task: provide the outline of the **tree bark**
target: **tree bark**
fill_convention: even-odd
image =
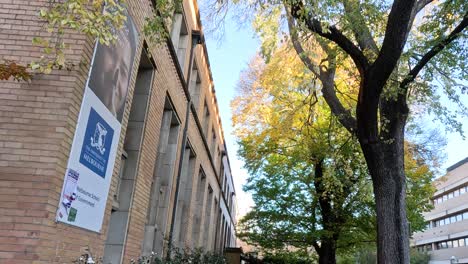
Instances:
[[[326,193],[326,188],[323,183],[323,159],[315,163],[315,171],[314,184],[319,203],[321,215],[322,215],[322,224],[324,232],[320,239],[320,246],[316,250],[319,257],[319,264],[336,264],[336,249],[340,231],[339,226],[344,222],[340,214],[340,210],[333,208],[329,194]]]
[[[377,234],[378,248],[377,256],[379,264],[409,264],[409,228],[406,215],[406,199],[404,163],[404,136],[402,131],[395,134],[394,138],[385,142],[381,140],[377,143],[361,142],[361,146],[365,156],[372,179],[376,204],[377,224]]]
[[[319,264],[336,264],[336,241],[332,238],[330,239],[322,239],[320,249],[318,253],[319,257]]]

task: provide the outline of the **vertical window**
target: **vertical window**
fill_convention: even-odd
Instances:
[[[104,263],[120,263],[123,254],[124,246],[126,240],[129,217],[132,204],[132,197],[137,175],[139,155],[140,155],[143,142],[143,136],[145,128],[148,105],[152,87],[153,76],[155,68],[145,51],[143,51],[141,57],[137,75],[133,97],[126,131],[120,167],[115,194],[114,193],[113,207],[110,218],[104,250]]]
[[[212,140],[210,150],[211,150],[211,154],[214,160],[215,160],[216,156],[215,157],[216,141],[216,135],[214,127],[212,129]]]
[[[427,244],[426,247],[426,251],[432,251],[432,244]]]
[[[221,178],[221,180],[224,176],[224,164],[222,160],[221,161],[220,170],[219,174],[219,178]]]
[[[122,180],[124,176],[125,166],[126,168],[126,163],[128,156],[127,151],[126,153],[125,147],[122,152],[120,166],[117,182],[116,190],[113,196],[113,203],[112,208],[113,206],[113,210],[118,210],[119,206],[119,202],[120,188]]]
[[[210,121],[210,115],[207,103],[205,100],[204,106],[203,123],[203,130],[205,137],[207,140],[208,142],[208,136]]]
[[[203,246],[200,242],[201,232],[201,224],[203,209],[205,201],[206,177],[202,169],[200,167],[198,178],[197,189],[195,190],[196,196],[195,206],[193,211],[194,213],[192,229],[192,246],[195,248]]]
[[[152,252],[159,254],[163,254],[164,238],[165,240],[169,213],[168,201],[170,200],[173,185],[174,171],[178,141],[180,122],[169,99],[166,98],[159,136],[159,142],[157,155],[151,184],[150,195],[143,245],[143,255],[148,255]]]
[[[188,36],[188,32],[186,23],[183,14],[174,14],[173,25],[171,33],[171,39],[175,50],[177,54],[179,65],[184,73],[184,68],[186,57],[188,42],[189,37]]]
[[[213,194],[213,190],[209,184],[208,187],[208,193],[206,201],[206,205],[204,209],[204,215],[203,236],[203,244],[204,248],[209,249],[211,244],[210,235],[212,231],[213,231],[211,227],[213,223],[212,222],[212,215],[213,207],[212,209]]]
[[[201,87],[201,80],[197,65],[195,62],[195,58],[194,57],[194,61],[190,79],[189,90],[192,100],[193,105],[194,105],[197,112],[198,114],[199,108],[199,103]]]
[[[176,213],[174,239],[180,248],[184,248],[187,246],[186,243],[188,229],[187,228],[189,223],[187,222],[192,218],[190,215],[190,210],[192,198],[192,190],[195,167],[196,156],[190,144],[187,144],[184,155],[182,166],[182,172],[180,182],[177,207]]]

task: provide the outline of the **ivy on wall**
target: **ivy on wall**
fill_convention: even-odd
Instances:
[[[72,31],[83,33],[105,45],[109,45],[117,41],[116,30],[122,28],[126,20],[125,11],[125,0],[49,0],[48,6],[40,10],[38,15],[44,23],[44,30],[51,34],[47,37],[33,37],[32,44],[40,47],[42,55],[36,60],[31,61],[28,65],[21,65],[17,62],[9,60],[0,61],[0,80],[7,80],[11,78],[17,81],[30,81],[34,73],[50,74],[54,69],[64,69],[71,70],[78,63],[66,59],[66,51],[69,47],[64,38],[65,33]],[[157,44],[162,42],[169,37],[168,29],[165,25],[169,22],[174,13],[180,11],[181,5],[181,0],[154,0],[152,3],[155,10],[152,16],[146,18],[143,32],[151,42]]]

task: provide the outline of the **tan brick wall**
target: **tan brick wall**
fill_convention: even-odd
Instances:
[[[70,46],[67,58],[85,63],[71,71],[59,70],[47,75],[35,75],[30,83],[7,81],[0,81],[0,263],[69,263],[83,252],[88,245],[96,256],[102,256],[111,209],[111,201],[116,188],[120,159],[116,161],[101,234],[55,222],[55,216],[72,142],[94,45],[92,40],[74,32],[69,32],[65,37]],[[182,85],[178,77],[175,63],[167,45],[150,45],[150,52],[156,64],[156,70],[140,156],[124,257],[124,264],[140,255],[150,191],[157,151],[162,114],[166,95],[171,98],[183,128],[187,101]],[[37,15],[38,11],[47,4],[48,0],[0,0],[0,59],[10,59],[27,63],[41,55],[40,50],[30,44],[34,35],[48,35],[42,31]],[[132,98],[143,39],[142,30],[144,19],[151,11],[149,0],[127,0],[129,9],[140,33],[140,42],[134,66],[122,128],[117,156],[121,155]],[[193,115],[191,115],[188,137],[197,156],[194,177],[198,177],[198,168],[202,166],[218,201],[220,189],[216,176],[219,171],[220,158],[214,159],[219,162],[213,167]],[[217,123],[217,108],[210,90],[211,82],[203,51],[199,46],[196,51],[196,58],[202,80],[201,103],[205,97],[209,105],[213,125]],[[196,5],[184,0],[184,10],[189,28],[197,28],[195,15]],[[223,150],[221,129],[216,129],[218,144]],[[184,72],[188,71],[188,48]],[[211,138],[211,131],[208,136],[208,146]],[[178,165],[179,147],[175,170]],[[183,137],[179,132],[179,143]],[[172,191],[171,202],[175,198]]]

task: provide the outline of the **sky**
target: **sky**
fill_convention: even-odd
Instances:
[[[225,27],[224,38],[220,40],[215,39],[209,35],[206,38],[206,43],[220,112],[229,158],[237,196],[238,212],[238,217],[245,215],[253,204],[250,194],[243,192],[242,186],[246,181],[248,174],[244,168],[241,160],[237,155],[238,149],[235,138],[232,134],[232,117],[230,105],[231,100],[236,96],[236,87],[242,70],[246,69],[250,60],[256,53],[259,47],[259,42],[249,25],[238,26],[236,22],[228,19]],[[448,167],[465,158],[468,157],[468,140],[464,140],[458,133],[446,133],[447,140],[446,155],[445,161],[440,168],[444,171]],[[439,127],[444,134],[444,128],[438,123],[428,119],[428,123],[435,127]],[[465,126],[464,128],[468,136],[468,118],[459,119]],[[464,102],[468,103],[468,95],[465,95]]]

